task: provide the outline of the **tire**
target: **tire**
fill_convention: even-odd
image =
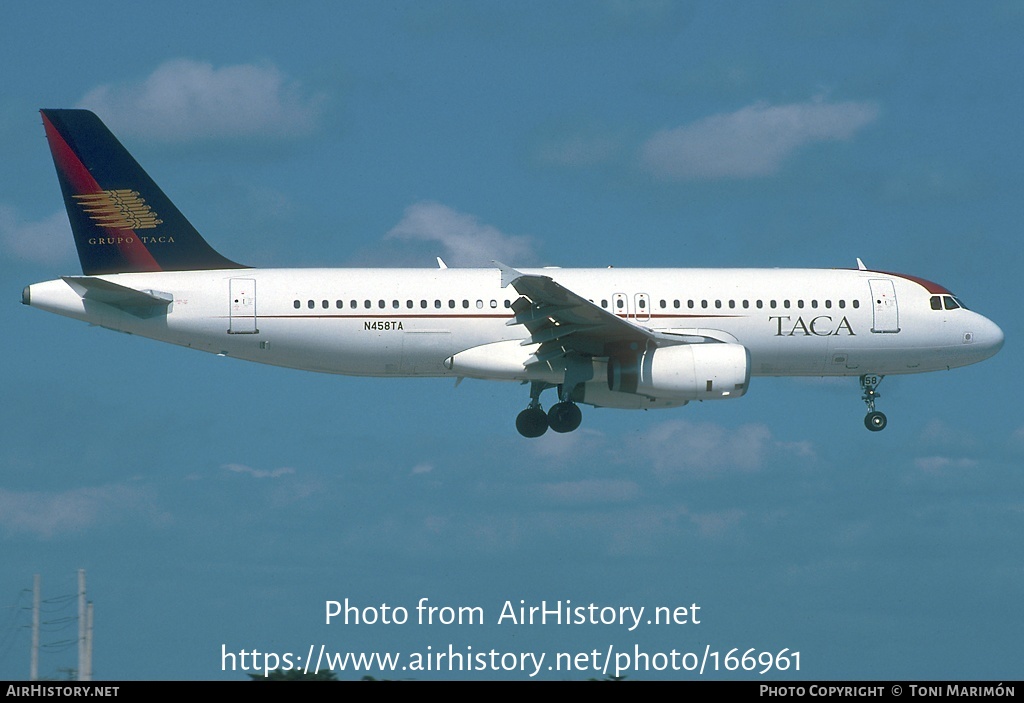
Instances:
[[[565,433],[572,432],[580,426],[582,419],[582,414],[579,408],[575,403],[569,402],[559,402],[551,407],[548,413],[547,418],[548,424],[554,432]]]
[[[887,424],[887,417],[881,412],[875,411],[867,414],[865,418],[865,425],[869,430],[877,432],[883,430]]]
[[[519,413],[516,419],[516,428],[521,435],[527,438],[534,438],[542,436],[548,430],[548,416],[539,408],[528,408]]]

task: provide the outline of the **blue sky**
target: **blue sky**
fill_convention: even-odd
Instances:
[[[40,573],[46,606],[41,675],[75,666],[75,607],[76,571],[85,568],[95,612],[94,674],[97,679],[244,679],[244,672],[221,671],[221,646],[230,651],[432,651],[449,646],[502,652],[728,650],[800,651],[802,669],[777,679],[1021,679],[1024,416],[1020,408],[1020,309],[1012,292],[1020,270],[1024,153],[1021,134],[1024,4],[1018,2],[607,2],[127,3],[6,3],[0,11],[0,283],[0,320],[6,333],[0,389],[0,679],[28,678],[31,578]],[[856,380],[755,379],[744,399],[648,413],[587,409],[579,432],[524,441],[512,425],[528,394],[514,384],[321,376],[218,358],[94,328],[19,305],[23,285],[80,272],[37,109],[78,106],[96,110],[210,243],[229,258],[260,266],[393,266],[474,265],[498,258],[512,265],[850,267],[856,262],[936,280],[1004,329],[1007,346],[989,362],[946,373],[887,378],[880,389],[889,428],[869,434]],[[640,607],[701,605],[700,625],[497,625],[504,601]],[[325,600],[412,608],[425,596],[432,604],[483,608],[483,626],[325,625]],[[398,673],[393,678],[529,678],[525,673]],[[595,672],[542,672],[544,678],[583,679]]]

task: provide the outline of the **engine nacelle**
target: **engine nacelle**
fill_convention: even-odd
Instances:
[[[685,344],[657,348],[631,355],[611,358],[608,362],[607,384],[610,391],[639,394],[659,398],[670,398],[684,400],[704,400],[740,397],[746,393],[750,376],[750,362],[749,351],[743,345],[727,343],[705,343],[701,344]]]

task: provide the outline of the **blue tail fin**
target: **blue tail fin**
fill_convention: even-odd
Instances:
[[[90,111],[43,109],[42,115],[47,138],[56,168],[83,271],[87,275],[111,273],[246,268],[218,254],[179,211],[96,115]]]

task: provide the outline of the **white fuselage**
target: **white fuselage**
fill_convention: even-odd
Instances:
[[[519,325],[506,325],[515,315],[508,306],[520,296],[512,287],[502,287],[498,269],[247,269],[117,274],[94,277],[139,291],[153,291],[174,299],[164,314],[144,318],[80,295],[63,278],[27,287],[24,302],[39,308],[113,329],[201,350],[268,364],[327,373],[372,376],[457,376],[445,361],[461,351],[497,342],[525,339],[529,334]],[[734,340],[749,350],[751,376],[846,376],[911,373],[939,370],[975,363],[991,356],[1002,346],[1003,332],[987,318],[961,307],[934,309],[934,298],[949,292],[919,279],[864,270],[830,269],[621,269],[524,269],[545,276],[626,320],[652,330],[686,332],[708,331]]]

